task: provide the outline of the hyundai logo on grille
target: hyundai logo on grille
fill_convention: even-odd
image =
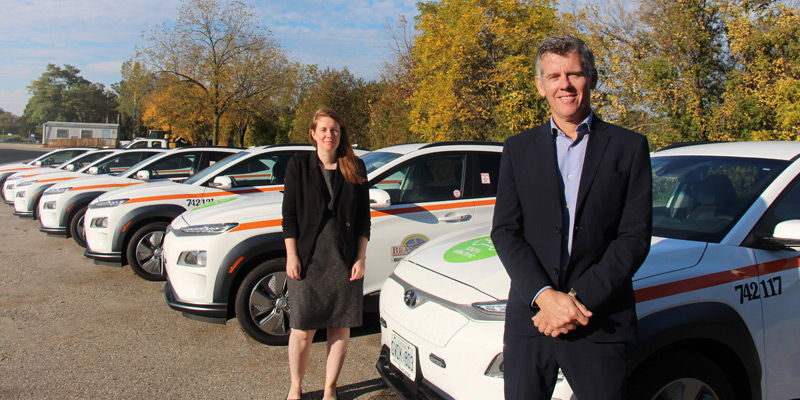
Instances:
[[[403,300],[405,304],[409,307],[414,307],[418,301],[418,297],[414,290],[410,289],[404,293],[404,298]]]

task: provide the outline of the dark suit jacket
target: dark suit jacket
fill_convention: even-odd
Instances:
[[[308,261],[322,226],[323,218],[330,198],[327,186],[318,165],[317,152],[310,152],[292,157],[287,165],[282,209],[283,215],[282,225],[284,238],[296,238],[298,252],[303,267],[307,266]],[[362,236],[369,238],[370,232],[370,216],[369,199],[367,183],[361,184],[351,184],[345,180],[338,167],[333,186],[333,210],[335,222],[342,234],[345,244],[344,255],[350,264],[354,263],[357,250],[358,238]],[[358,165],[364,177],[366,169],[364,163],[359,158]]]
[[[632,340],[636,335],[635,302],[631,279],[648,254],[652,224],[652,190],[650,160],[646,138],[636,133],[604,122],[595,116],[591,128],[579,189],[571,255],[563,285],[559,286],[561,248],[568,226],[562,226],[562,209],[565,197],[561,186],[554,139],[549,123],[521,133],[506,140],[502,155],[492,233],[492,238],[499,256],[511,279],[506,319],[506,331],[520,335],[532,336],[540,334],[530,319],[536,314],[530,302],[544,285],[565,292],[574,289],[580,301],[594,314],[589,325],[570,333],[570,337],[586,337],[597,342],[618,342]]]

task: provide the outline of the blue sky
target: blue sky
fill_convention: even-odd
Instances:
[[[0,18],[0,108],[21,116],[29,96],[26,87],[44,72],[48,63],[59,65],[69,64],[78,68],[85,79],[107,85],[120,81],[120,65],[133,56],[136,45],[142,45],[141,34],[159,23],[176,20],[181,1],[176,0],[5,0]],[[380,67],[388,56],[385,44],[387,40],[386,28],[389,23],[395,25],[402,14],[411,19],[416,13],[416,0],[377,1],[373,0],[243,0],[252,6],[262,25],[266,27],[294,59],[304,63],[339,69],[347,67],[354,75],[368,79],[378,79]]]

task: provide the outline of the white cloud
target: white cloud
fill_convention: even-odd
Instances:
[[[149,31],[160,23],[175,21],[182,0],[143,0],[121,1],[93,0],[11,0],[5,2],[0,17],[0,46],[3,56],[0,60],[0,107],[20,115],[29,97],[25,87],[44,72],[48,63],[59,65],[70,64],[81,70],[81,75],[90,81],[103,83],[107,86],[120,80],[120,64],[134,55],[135,45],[140,44],[143,31]],[[269,1],[243,0],[254,6],[254,10],[264,27],[300,62],[339,69],[346,67],[355,75],[369,79],[377,78],[383,60],[386,23],[395,23],[402,14],[411,19],[416,13],[416,0],[311,0]]]

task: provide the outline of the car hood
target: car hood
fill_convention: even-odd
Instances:
[[[201,193],[205,190],[203,186],[185,185],[173,182],[168,180],[151,182],[145,181],[138,181],[143,183],[141,184],[123,187],[106,193],[102,195],[102,200],[107,200],[119,198],[128,198],[132,199],[166,195],[178,193],[187,194]]]
[[[487,224],[478,226],[433,240],[422,246],[406,257],[406,260],[469,286],[497,299],[506,299],[508,295],[510,280],[499,258],[489,235],[491,226]],[[634,277],[634,281],[651,276],[694,266],[698,263],[706,248],[706,243],[664,238],[654,236],[651,241],[651,249],[646,261]]]
[[[143,182],[138,180],[108,175],[82,175],[81,177],[62,183],[58,184],[60,188],[64,186],[73,187],[92,187],[96,186],[117,184],[124,185],[133,182]]]
[[[18,179],[27,180],[36,179],[33,177],[43,174],[48,174],[70,172],[65,170],[46,167],[39,167],[32,169],[28,169],[17,172],[8,177],[12,179]]]
[[[180,216],[187,225],[194,225],[235,222],[242,223],[272,219],[280,219],[282,214],[282,202],[283,196],[281,192],[266,192],[233,197],[201,205],[184,213]]]
[[[32,180],[39,180],[37,181],[45,180],[49,180],[65,178],[76,178],[86,176],[83,174],[78,172],[70,171],[56,171],[51,173],[41,174],[22,179],[21,182]]]

